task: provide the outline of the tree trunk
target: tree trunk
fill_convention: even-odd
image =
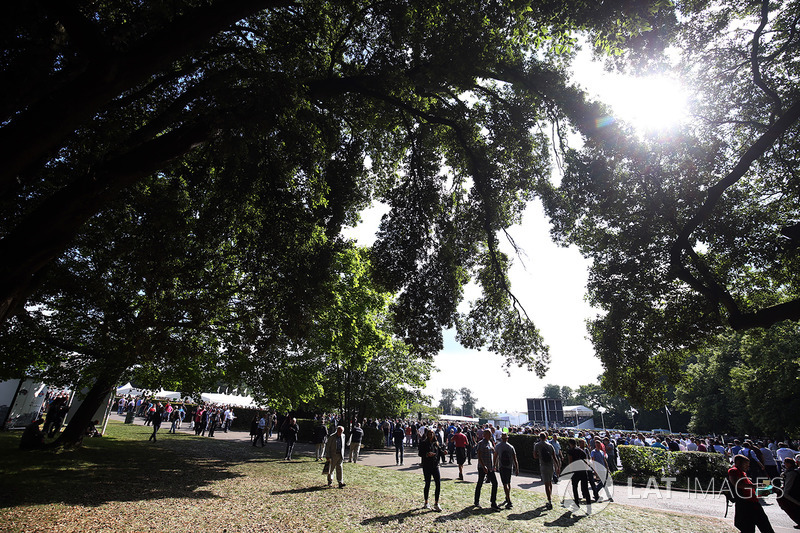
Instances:
[[[119,374],[112,372],[107,372],[101,375],[89,391],[82,403],[70,420],[67,426],[61,434],[50,446],[55,447],[73,447],[81,444],[86,429],[92,418],[101,405],[107,394],[112,391],[119,378]]]

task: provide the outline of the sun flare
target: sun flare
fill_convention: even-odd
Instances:
[[[686,120],[688,113],[686,90],[676,79],[660,76],[651,77],[620,77],[612,81],[604,99],[612,108],[615,119],[624,121],[641,131],[656,131],[665,130],[677,125]]]

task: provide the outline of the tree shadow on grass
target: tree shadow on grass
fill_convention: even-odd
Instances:
[[[445,523],[458,520],[462,520],[474,514],[494,514],[495,511],[488,509],[476,509],[472,506],[468,506],[464,508],[447,514],[442,514],[435,519],[434,522],[439,523]]]
[[[530,520],[538,518],[545,514],[548,510],[546,505],[542,505],[538,507],[522,513],[512,513],[507,516],[508,520]]]
[[[556,519],[549,522],[545,521],[543,526],[550,527],[568,527],[573,526],[587,515],[574,515],[571,511],[567,511],[560,516]]]
[[[375,524],[388,525],[392,523],[403,524],[405,520],[419,514],[430,512],[421,508],[414,509],[391,515],[378,516],[366,519],[361,522],[361,525],[368,526]]]
[[[256,455],[234,443],[203,441],[177,435],[161,438],[155,443],[146,441],[149,428],[142,432],[137,429],[127,430],[127,436],[133,435],[136,440],[108,437],[86,440],[81,448],[68,451],[20,451],[17,438],[3,436],[0,440],[0,508],[59,503],[66,505],[99,506],[109,502],[132,502],[179,498],[204,499],[218,497],[209,487],[217,481],[242,477],[233,467],[245,463],[262,461],[266,458],[261,454]]]
[[[269,494],[273,495],[299,494],[310,493],[324,490],[328,490],[330,487],[323,485],[316,485],[318,486],[304,487],[294,489],[290,489],[278,491],[274,491]]]

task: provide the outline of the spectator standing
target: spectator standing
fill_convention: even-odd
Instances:
[[[363,440],[364,431],[363,430],[358,422],[355,422],[350,439],[349,453],[348,462],[356,463],[358,461],[361,444]]]
[[[459,470],[459,480],[464,480],[463,471],[464,462],[465,462],[468,456],[468,439],[459,426],[453,439],[456,452],[456,459]]]
[[[797,469],[797,462],[792,458],[786,458],[783,463],[784,469],[782,476],[782,490],[778,496],[777,501],[780,507],[795,523],[795,529],[800,529],[800,479],[797,478],[800,474]]]
[[[266,422],[262,412],[258,417],[256,424],[256,430],[255,437],[253,441],[253,447],[257,446],[257,445],[260,440],[261,447],[265,447],[264,436],[264,430]]]
[[[779,476],[778,465],[772,452],[763,441],[759,443],[761,455],[763,459],[763,464],[766,475],[770,480],[776,479]]]
[[[500,509],[496,502],[498,483],[494,469],[495,457],[495,448],[492,442],[492,431],[486,428],[483,432],[483,439],[477,444],[478,462],[478,482],[476,486],[474,498],[474,506],[480,509],[480,498],[481,490],[484,480],[490,481],[492,485],[490,501],[492,510],[496,510]]]
[[[438,512],[442,510],[439,503],[441,484],[441,478],[439,468],[439,461],[441,448],[433,431],[426,429],[423,438],[419,444],[419,455],[421,456],[423,472],[425,482],[424,489],[424,510],[429,508],[429,494],[431,479],[435,484],[433,510]]]
[[[396,465],[403,465],[404,461],[404,446],[403,446],[405,435],[405,430],[401,424],[397,423],[394,427],[392,436],[392,440],[395,448],[396,461]]]
[[[509,436],[508,433],[502,433],[500,442],[496,445],[495,462],[495,468],[499,471],[505,494],[505,500],[502,505],[507,509],[512,509],[513,505],[510,498],[511,482],[512,475],[519,475],[519,465],[514,446],[508,443]]]
[[[560,456],[551,443],[547,441],[547,436],[543,431],[539,435],[539,441],[534,445],[533,454],[534,459],[538,461],[541,478],[544,485],[548,502],[547,507],[552,509],[552,485],[554,477],[560,474]]]
[[[746,473],[750,467],[750,461],[745,455],[737,455],[734,459],[734,466],[728,470],[728,480],[735,496],[735,509],[734,524],[737,529],[743,533],[754,533],[756,526],[761,533],[775,533],[757,497],[756,487]]]
[[[324,449],[328,434],[326,429],[321,421],[317,421],[314,428],[313,441],[315,445],[315,460],[320,461],[324,455]]]

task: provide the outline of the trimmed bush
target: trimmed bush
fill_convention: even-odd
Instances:
[[[617,447],[622,467],[619,473],[615,474],[615,480],[617,477],[628,478],[632,478],[635,483],[646,483],[650,476],[659,480],[663,477],[670,477],[668,464],[671,453],[662,449],[642,446],[623,445]]]
[[[297,438],[298,442],[310,443],[313,442],[314,428],[316,424],[316,421],[311,419],[297,419],[298,431],[298,436]]]
[[[721,482],[727,478],[727,470],[731,467],[728,459],[719,453],[693,452],[674,452],[672,475],[677,478],[677,485],[682,486],[688,486],[695,489],[695,480],[706,487],[713,479],[716,486],[720,486]]]
[[[364,427],[364,435],[362,441],[362,447],[368,449],[381,449],[385,447],[385,436],[382,430],[371,427]]]
[[[520,470],[530,471],[538,473],[539,469],[538,460],[534,460],[533,455],[534,444],[539,440],[532,435],[528,434],[509,434],[509,442],[515,449],[520,468]]]
[[[534,446],[539,439],[538,435],[530,434],[509,434],[509,443],[513,445],[516,451],[521,470],[539,473],[539,460],[533,458],[533,452]],[[560,459],[563,465],[566,450],[568,449],[568,437],[559,437],[558,440],[561,447]]]
[[[650,447],[622,445],[618,447],[622,469],[613,474],[615,481],[626,482],[629,477],[635,483],[647,483],[650,477],[654,478],[659,485],[665,485],[664,477],[676,478],[675,486],[694,488],[696,483],[706,486],[713,480],[719,485],[725,478],[730,465],[726,457],[718,453],[696,452],[672,452]]]

